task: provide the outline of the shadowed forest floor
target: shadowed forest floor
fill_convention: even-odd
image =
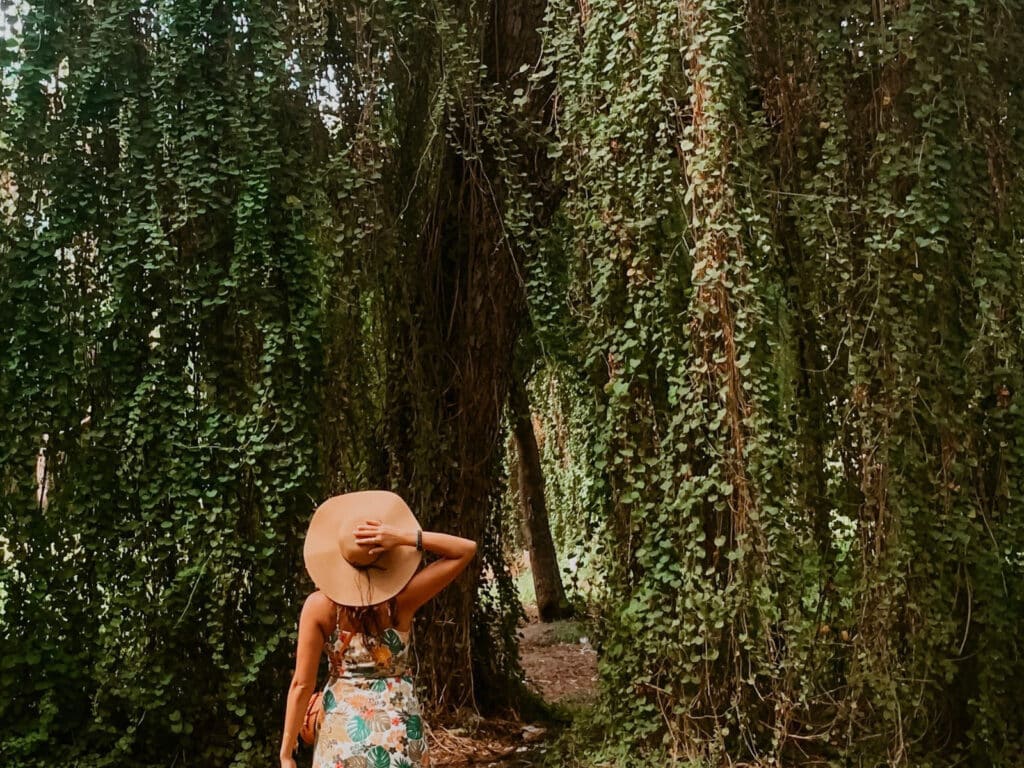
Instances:
[[[564,621],[542,624],[532,615],[529,623],[520,629],[520,657],[528,684],[549,703],[576,707],[587,704],[596,692],[596,654],[587,637],[584,625],[574,621]],[[551,729],[544,724],[492,719],[471,719],[466,724],[451,728],[436,725],[431,728],[433,764],[439,768],[456,768],[462,766],[479,766],[489,768],[534,768],[542,764]]]

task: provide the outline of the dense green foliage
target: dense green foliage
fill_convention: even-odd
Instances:
[[[330,492],[383,485],[405,494],[423,523],[482,540],[476,571],[424,616],[438,631],[416,640],[426,693],[440,705],[499,704],[516,672],[511,645],[516,608],[503,562],[501,408],[510,372],[533,375],[553,525],[561,541],[600,570],[598,636],[603,693],[594,722],[606,735],[591,754],[624,764],[1014,765],[1024,748],[1020,711],[1024,666],[1017,629],[1024,618],[1023,263],[1019,228],[1024,210],[1024,9],[1019,2],[849,3],[560,0],[519,4],[523,19],[495,3],[338,5],[175,0],[51,2],[18,3],[0,55],[0,402],[8,426],[0,435],[0,616],[0,755],[5,765],[258,765],[276,755],[299,603],[308,588],[300,547],[309,512]],[[501,44],[539,9],[540,56],[528,37]],[[38,496],[38,452],[46,454],[45,505]]]
[[[314,139],[310,112],[295,109],[279,31],[257,4],[235,9],[244,22],[200,4],[163,4],[158,11],[129,4],[56,3],[26,8],[20,62],[9,80],[3,123],[3,164],[11,186],[2,243],[3,432],[3,539],[16,569],[4,569],[3,763],[61,759],[81,765],[165,764],[168,758],[226,765],[280,727],[281,714],[263,702],[287,680],[301,569],[299,539],[303,518],[317,496],[314,387],[322,376],[321,339],[331,252],[316,247],[318,211],[327,204],[307,147]],[[47,455],[47,505],[37,502],[35,467],[39,448]]]
[[[533,272],[541,338],[574,340],[549,351],[568,387],[567,357],[584,376],[597,403],[596,432],[571,444],[570,461],[548,463],[550,476],[592,469],[586,500],[605,499],[600,649],[605,696],[597,717],[608,740],[601,750],[631,766],[639,753],[710,765],[729,759],[788,765],[807,759],[838,764],[1013,765],[1024,746],[1019,710],[1024,670],[1016,627],[1024,615],[1024,528],[1019,508],[1022,488],[1022,337],[1021,164],[1024,160],[1022,18],[1020,4],[938,3],[925,6],[704,1],[689,3],[551,3],[546,37],[558,82],[558,139],[567,194],[555,220],[565,237]]]
[[[434,252],[434,269],[424,269],[423,234],[446,209],[448,164],[466,137],[461,104],[479,87],[478,16],[457,10],[417,13],[403,2],[360,8],[173,0],[157,3],[19,3],[5,43],[0,145],[2,200],[0,335],[3,340],[0,396],[7,426],[0,440],[4,492],[0,514],[2,642],[0,756],[4,765],[264,765],[277,754],[299,609],[310,584],[302,566],[302,539],[312,508],[329,494],[364,487],[393,487],[409,500],[423,524],[483,540],[476,568],[492,574],[476,601],[474,573],[434,609],[435,631],[417,636],[418,658],[431,703],[452,707],[474,698],[474,682],[494,705],[512,690],[493,683],[514,676],[514,598],[486,481],[497,487],[498,440],[463,441],[452,414],[482,425],[468,392],[451,392],[451,315],[466,304],[459,254]],[[46,453],[46,500],[37,496],[36,460]]]

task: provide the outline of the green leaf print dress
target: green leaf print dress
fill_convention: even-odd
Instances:
[[[414,691],[408,649],[409,632],[389,628],[369,642],[362,633],[341,630],[336,615],[335,628],[325,647],[330,663],[329,676],[323,691],[324,718],[314,746],[312,768],[425,768],[430,765],[420,707]]]

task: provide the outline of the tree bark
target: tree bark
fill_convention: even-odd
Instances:
[[[482,127],[508,118],[489,109],[488,99],[469,88],[458,101],[459,114],[446,115],[452,140],[446,148],[436,185],[432,187],[422,228],[408,242],[416,244],[405,270],[409,281],[404,287],[412,312],[399,321],[399,348],[408,354],[394,356],[390,373],[399,402],[389,413],[388,442],[394,449],[390,471],[391,486],[406,491],[423,524],[480,541],[480,554],[462,577],[423,609],[422,625],[431,629],[417,636],[416,653],[425,696],[431,709],[453,711],[465,706],[500,709],[516,702],[514,616],[510,625],[499,607],[478,601],[478,587],[486,571],[502,578],[497,498],[503,426],[501,418],[512,376],[513,350],[523,323],[525,299],[521,270],[524,251],[507,236],[503,219],[508,189],[503,150],[494,147]],[[492,3],[481,40],[481,59],[488,72],[481,87],[508,96],[528,81],[522,65],[535,66],[541,52],[540,29],[547,0],[530,0],[519,4]],[[516,136],[523,144],[512,172],[529,172],[538,179],[551,169],[542,144],[533,136]],[[539,86],[525,109],[530,116],[547,115],[548,89]]]
[[[509,404],[512,415],[514,435],[518,459],[518,485],[524,534],[528,549],[540,621],[547,622],[568,617],[572,612],[564,591],[550,528],[545,492],[545,484],[525,386],[522,379],[517,378],[511,383]]]

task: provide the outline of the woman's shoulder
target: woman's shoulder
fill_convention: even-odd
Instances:
[[[310,592],[305,599],[305,603],[308,604],[312,603],[314,604],[331,605],[335,604],[321,589],[317,589]]]
[[[335,604],[328,596],[318,589],[308,594],[303,604],[302,613],[310,615],[326,640],[333,630],[336,609]]]
[[[306,595],[302,611],[310,611],[325,618],[329,618],[334,615],[335,607],[335,603],[324,593],[318,589]]]

